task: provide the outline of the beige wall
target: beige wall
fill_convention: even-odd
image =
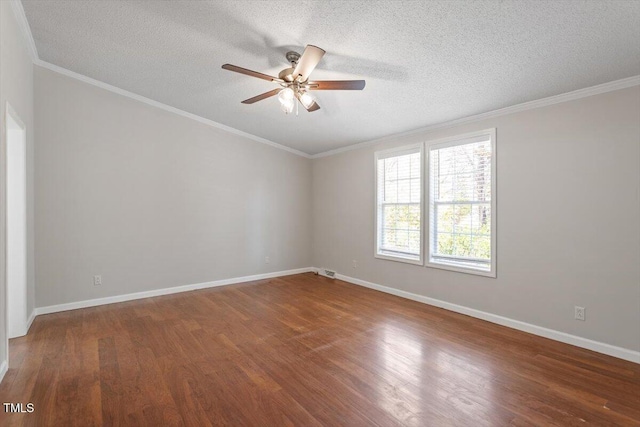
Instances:
[[[34,307],[34,213],[34,160],[33,91],[33,66],[26,43],[20,30],[10,3],[5,1],[0,1],[0,120],[1,126],[0,135],[0,202],[2,206],[0,210],[0,265],[0,364],[4,361],[6,353],[6,273],[5,257],[6,243],[6,232],[4,224],[6,223],[6,151],[5,114],[6,102],[9,102],[27,128],[27,265],[27,314],[32,314]]]
[[[341,274],[636,351],[640,348],[640,87],[632,88],[446,129],[393,139],[381,144],[313,160],[313,266],[336,269]],[[497,127],[497,230],[498,236],[497,279],[487,278],[374,258],[374,151],[483,129]],[[587,321],[581,322],[573,319],[575,305],[586,307]],[[352,260],[358,260],[358,269],[352,269]]]
[[[38,151],[36,158],[36,221],[37,307],[44,306],[310,266],[310,207],[311,171],[310,160],[147,105],[36,66],[35,80]],[[102,275],[103,286],[93,286],[93,275]]]

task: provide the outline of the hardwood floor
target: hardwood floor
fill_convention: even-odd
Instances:
[[[35,320],[28,336],[10,341],[10,369],[0,387],[1,402],[34,403],[34,413],[8,414],[0,411],[0,424],[50,426],[130,425],[249,426],[455,426],[640,425],[640,365],[588,351],[422,304],[310,273],[41,316]]]

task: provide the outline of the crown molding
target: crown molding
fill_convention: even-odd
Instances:
[[[26,43],[29,55],[34,63],[39,59],[34,39],[27,19],[25,13],[24,9],[20,0],[10,0],[10,3],[17,21],[19,28],[22,33]]]
[[[299,156],[311,159],[311,155],[303,152],[277,143],[272,141],[205,118],[197,115],[148,98],[111,85],[64,68],[39,59],[33,62],[36,65],[66,76],[100,88],[129,98],[146,104],[196,121],[228,132],[275,148],[280,149]]]
[[[334,155],[375,145],[395,140],[399,138],[429,132],[437,129],[441,129],[466,124],[497,117],[547,106],[570,101],[640,85],[640,75],[630,77],[610,82],[549,97],[523,103],[508,107],[458,119],[428,126],[405,132],[395,134],[315,154],[310,157],[313,159],[320,158]]]

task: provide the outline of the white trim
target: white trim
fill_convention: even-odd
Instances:
[[[28,333],[33,322],[36,316],[36,309],[34,308],[31,313],[27,321],[26,329],[25,331],[25,335],[28,334]]]
[[[425,265],[422,259],[415,259],[407,257],[400,256],[386,255],[376,252],[374,255],[375,258],[383,260],[400,262],[403,263],[416,265],[421,266]],[[377,232],[376,233],[376,242],[378,239]],[[377,226],[375,230],[377,231]],[[422,241],[421,244],[422,247]],[[421,256],[422,258],[422,253]]]
[[[495,139],[496,127],[472,132],[431,140],[426,140],[425,145],[430,149],[440,149],[479,142],[483,142],[487,140],[487,137]]]
[[[197,115],[139,95],[69,70],[47,62],[37,59],[34,63],[39,66],[72,78],[109,91],[152,106],[196,121],[228,132],[258,142],[274,147],[305,158],[311,158],[311,155],[303,152],[277,143],[272,141],[231,127]]]
[[[640,364],[640,352],[592,340],[520,321],[478,310],[440,300],[377,284],[337,273],[336,278],[340,280],[415,301],[434,306],[511,328],[579,347]]]
[[[27,19],[24,10],[23,6],[20,0],[10,0],[12,8],[18,24],[25,40],[27,47],[28,52],[33,62],[39,61],[37,50],[33,36]]]
[[[246,276],[200,283],[153,290],[114,296],[94,299],[36,308],[35,314],[40,315],[103,305],[146,298],[214,287],[224,286],[239,283],[297,274],[316,271],[310,267]]]
[[[6,360],[0,364],[0,384],[8,370],[8,364]]]
[[[315,154],[310,157],[313,159],[320,158],[334,155],[345,152],[393,141],[403,137],[425,133],[435,130],[466,124],[528,110],[539,108],[618,90],[640,85],[640,75],[605,83],[598,85],[540,99],[519,104],[495,110],[454,120],[436,124],[363,142]]]
[[[24,168],[25,178],[24,186],[22,189],[25,198],[24,203],[24,235],[22,236],[25,245],[23,254],[24,260],[24,292],[20,292],[20,297],[24,297],[24,317],[20,316],[19,325],[13,328],[8,327],[13,324],[16,319],[12,315],[12,322],[9,322],[9,306],[10,302],[8,298],[10,282],[7,268],[5,272],[5,314],[5,328],[7,352],[7,361],[9,357],[8,352],[8,342],[10,338],[14,338],[26,335],[28,322],[27,315],[28,300],[27,289],[28,285],[27,280],[27,261],[28,257],[27,240],[27,230],[28,226],[26,217],[27,207],[27,203],[26,196],[27,192],[26,173],[27,167],[26,163],[28,138],[26,126],[8,100],[6,101],[4,118],[5,126],[5,144],[4,148],[5,158],[5,178],[8,183],[10,171],[8,167],[9,157],[9,117],[22,131],[24,139],[22,148],[24,151],[24,164],[21,166]],[[8,191],[5,194],[5,221],[3,225],[5,232],[7,237],[9,228],[8,224],[9,220]],[[5,242],[5,265],[9,266],[10,251],[8,238]]]
[[[387,158],[400,156],[413,154],[417,153],[421,153],[423,148],[421,143],[413,143],[415,144],[404,145],[400,147],[376,151],[375,155],[377,160],[382,160]]]
[[[16,111],[9,102],[10,101],[6,101],[5,104],[5,121],[6,123],[6,118],[9,114],[11,116],[13,120],[17,123],[19,127],[26,131],[26,126]],[[6,131],[8,129],[5,129],[5,133]]]

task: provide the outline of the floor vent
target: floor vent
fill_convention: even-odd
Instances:
[[[318,270],[318,273],[323,276],[334,279],[336,275],[336,272],[332,270],[322,268]]]

